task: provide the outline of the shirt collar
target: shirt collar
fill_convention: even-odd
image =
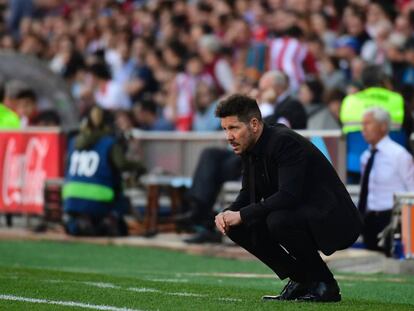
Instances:
[[[261,134],[258,140],[253,147],[248,153],[257,156],[259,156],[265,153],[265,148],[270,137],[271,131],[270,127],[265,123],[262,124],[264,124],[262,133]]]
[[[386,135],[376,144],[375,149],[383,151],[385,149],[386,149],[388,144],[391,140],[391,138],[387,135]],[[370,150],[374,149],[374,148],[371,144],[370,146]]]
[[[286,90],[286,91],[279,95],[276,100],[276,105],[282,102],[288,97],[289,97],[290,93],[289,90]]]

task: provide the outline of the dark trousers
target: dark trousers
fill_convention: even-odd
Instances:
[[[377,212],[368,211],[364,217],[364,225],[362,234],[364,243],[367,249],[371,250],[380,251],[386,251],[378,246],[379,239],[378,238],[378,234],[383,231],[384,228],[390,223],[392,211],[388,209],[387,211]]]
[[[242,224],[238,226],[231,227],[228,233],[229,238],[255,256],[270,268],[282,279],[288,277],[293,280],[299,282],[326,281],[328,282],[333,280],[333,276],[327,266],[318,253],[318,248],[310,233],[304,213],[300,213],[300,209],[293,211],[285,210],[272,212],[266,218],[252,226],[248,227]]]
[[[199,159],[195,172],[192,185],[187,194],[188,199],[196,210],[196,218],[194,222],[199,225],[210,227],[214,227],[214,219],[213,208],[219,193],[224,182],[240,179],[241,173],[241,158],[228,149],[217,147],[211,147],[203,150]]]

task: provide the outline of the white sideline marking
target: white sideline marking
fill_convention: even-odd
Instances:
[[[126,289],[129,291],[139,292],[143,292],[152,293],[161,292],[160,290],[151,288],[140,288],[130,287]]]
[[[119,289],[120,287],[115,285],[111,283],[97,282],[92,282],[86,281],[88,282],[82,282],[83,284],[92,286],[100,288],[108,288]]]
[[[151,278],[146,280],[156,282],[161,282],[165,283],[163,282],[176,283],[186,283],[190,281],[187,279],[153,279]]]
[[[233,298],[218,298],[219,301],[224,301],[237,302],[241,302],[242,300],[243,299]]]
[[[184,292],[165,292],[165,294],[175,296],[192,297],[207,297],[207,295],[201,294],[192,293]]]
[[[0,299],[3,300],[19,301],[26,302],[35,303],[48,304],[66,306],[73,307],[77,307],[91,309],[99,310],[118,311],[141,311],[137,309],[123,308],[118,307],[103,305],[95,305],[91,304],[72,301],[58,301],[45,299],[31,298],[17,296],[11,295],[0,295]]]
[[[78,283],[90,286],[101,288],[109,288],[130,291],[140,293],[159,293],[165,295],[187,297],[209,297],[209,294],[203,294],[184,292],[171,292],[159,290],[160,289],[141,287],[133,287],[123,288],[120,286],[110,283],[101,282],[85,281],[68,281],[56,279],[44,279],[43,282],[56,283]],[[71,306],[79,306],[72,304],[78,302],[65,302],[45,300],[39,299],[21,297],[8,295],[0,295],[0,299],[6,300],[4,297],[15,297],[23,299],[18,301],[28,301],[32,299],[31,302],[38,303],[60,304],[63,303],[71,303],[70,307]],[[84,308],[95,308],[98,310],[102,310],[125,311],[131,310],[138,311],[134,309],[129,309],[113,307],[109,306],[100,306],[85,304]],[[240,302],[243,300],[238,298],[224,297],[210,297],[215,300],[222,301]],[[101,307],[107,307],[111,309],[102,309]],[[174,279],[164,279],[165,281]],[[17,299],[7,299],[10,300],[19,300]],[[161,281],[161,279],[157,279],[157,281]],[[184,282],[188,282],[188,280],[184,280]],[[64,304],[66,306],[70,305]],[[32,301],[37,300],[39,301]]]

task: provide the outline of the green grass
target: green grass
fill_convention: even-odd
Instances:
[[[343,301],[336,304],[312,304],[289,302],[260,302],[260,296],[279,292],[284,284],[271,274],[270,270],[258,262],[244,261],[195,256],[177,252],[146,248],[94,245],[74,243],[33,242],[9,241],[0,243],[0,298],[0,310],[89,310],[82,307],[73,307],[43,303],[43,300],[71,302],[138,310],[341,310],[414,310],[414,277],[407,276],[336,274],[342,290]],[[5,300],[3,295],[29,298],[43,299],[41,303]]]

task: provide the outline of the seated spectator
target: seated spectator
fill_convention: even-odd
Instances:
[[[323,99],[324,88],[322,83],[318,79],[310,77],[300,85],[299,89],[298,98],[304,107],[309,119],[311,117],[323,108]]]
[[[117,142],[108,125],[105,112],[100,107],[96,106],[91,109],[86,122],[77,136],[70,140],[68,150],[68,161],[63,189],[64,211],[64,223],[67,234],[78,235],[96,236],[107,235],[112,236],[129,234],[123,215],[128,207],[127,201],[123,195],[120,173],[126,170],[134,170],[141,175],[145,170],[142,163],[126,160],[122,147]]]
[[[339,114],[342,101],[345,96],[344,92],[338,89],[331,89],[326,93],[324,103],[321,109],[308,118],[307,129],[341,129]]]
[[[214,206],[222,186],[227,181],[238,180],[241,176],[241,159],[230,150],[218,147],[211,147],[204,150],[199,158],[193,178],[192,186],[185,195],[183,207],[186,211],[176,216],[176,220],[179,226],[183,226],[190,227],[196,231],[195,235],[183,241],[190,244],[197,243],[214,243],[221,242],[221,234],[215,230],[214,218],[215,216]]]
[[[221,128],[220,121],[219,119],[215,117],[214,112],[217,105],[217,95],[214,86],[203,82],[200,82],[197,87],[194,100],[195,108],[195,112],[192,127],[192,131],[215,131]]]
[[[158,111],[157,106],[154,101],[148,100],[144,100],[134,104],[132,111],[135,120],[138,124],[138,127],[143,130],[154,131],[170,131],[174,130],[174,125],[170,122],[163,118],[163,117]]]
[[[363,137],[370,146],[361,156],[362,177],[360,195],[358,204],[358,208],[364,220],[363,239],[365,245],[367,249],[379,251],[385,251],[378,246],[378,235],[390,222],[393,203],[393,193],[401,191],[414,191],[414,168],[413,159],[410,153],[403,147],[392,140],[389,135],[391,120],[390,114],[385,110],[378,107],[367,109],[363,115],[362,126]]]
[[[41,127],[48,126],[60,126],[61,122],[61,119],[59,115],[56,111],[52,109],[47,109],[49,110],[44,110],[38,113],[36,117],[34,118],[33,123],[34,126],[43,126]]]
[[[307,116],[302,104],[291,96],[289,89],[289,79],[287,75],[280,71],[276,70],[272,70],[265,73],[261,78],[259,82],[259,91],[261,96],[268,93],[270,90],[274,92],[274,101],[272,102],[274,109],[273,114],[272,114],[265,118],[265,122],[270,124],[281,123],[293,129],[306,129]]]

